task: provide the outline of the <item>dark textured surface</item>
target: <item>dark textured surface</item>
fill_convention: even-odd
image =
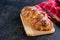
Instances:
[[[54,34],[50,34],[50,35],[36,36],[36,37],[28,37],[28,36],[27,37],[25,33],[23,28],[22,22],[21,22],[19,15],[21,9],[22,9],[23,7],[28,5],[29,6],[29,5],[34,5],[40,2],[41,2],[41,0],[0,0],[0,40],[60,40],[60,27],[57,26],[57,25],[54,24],[56,31]],[[43,1],[43,0],[42,1]]]

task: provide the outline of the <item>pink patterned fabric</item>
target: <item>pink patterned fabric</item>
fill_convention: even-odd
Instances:
[[[59,19],[60,17],[60,4],[58,4],[54,1],[56,0],[48,0],[44,1],[34,6],[39,10],[42,10],[40,6],[44,7],[45,9],[49,11],[53,14],[57,16]]]

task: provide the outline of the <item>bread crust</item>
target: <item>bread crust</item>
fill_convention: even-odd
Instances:
[[[38,27],[38,24],[37,24],[38,22],[40,23],[42,23],[42,22],[39,22],[39,21],[41,21],[42,18],[41,19],[40,18],[38,22],[35,22],[35,23],[31,22],[31,20],[33,20],[35,16],[37,16],[39,14],[40,11],[37,11],[37,9],[32,6],[32,7],[28,7],[29,6],[25,7],[22,9],[20,16],[21,18],[26,34],[29,36],[37,36],[38,35],[50,34],[50,33],[54,33],[55,32],[55,29],[52,22],[48,19],[46,15],[44,15],[44,17],[47,20],[48,23],[47,23],[47,26],[46,27],[45,26],[40,26]],[[38,14],[33,13],[37,11]],[[34,17],[30,19],[30,17]],[[36,28],[36,24],[38,28]],[[29,11],[32,11],[31,13]],[[31,8],[31,10],[29,8]],[[32,10],[34,10],[34,12]],[[29,20],[27,20],[28,18]],[[43,30],[44,28],[45,30]],[[25,15],[24,12],[25,12]],[[28,14],[28,13],[30,13]],[[32,15],[32,14],[34,14]],[[42,17],[40,16],[40,17]],[[26,11],[27,10],[27,11]],[[29,10],[29,11],[28,10]],[[27,11],[28,11],[28,12]],[[41,14],[40,14],[41,15]],[[47,19],[46,18],[47,18]],[[37,19],[36,19],[37,20]],[[40,25],[40,24],[39,24]]]

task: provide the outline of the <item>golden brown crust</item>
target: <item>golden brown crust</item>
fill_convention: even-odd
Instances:
[[[24,19],[31,25],[33,29],[37,30],[46,31],[51,29],[52,28],[50,22],[44,12],[40,11],[36,11],[38,10],[31,8],[33,7],[26,7],[22,9],[21,14]]]

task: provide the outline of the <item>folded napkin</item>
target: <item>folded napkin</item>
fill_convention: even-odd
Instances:
[[[60,1],[58,0],[59,1],[55,0],[48,0],[44,1],[34,6],[39,10],[43,10],[42,11],[44,10],[39,6],[41,6],[47,10],[54,15],[56,15],[60,20]]]

